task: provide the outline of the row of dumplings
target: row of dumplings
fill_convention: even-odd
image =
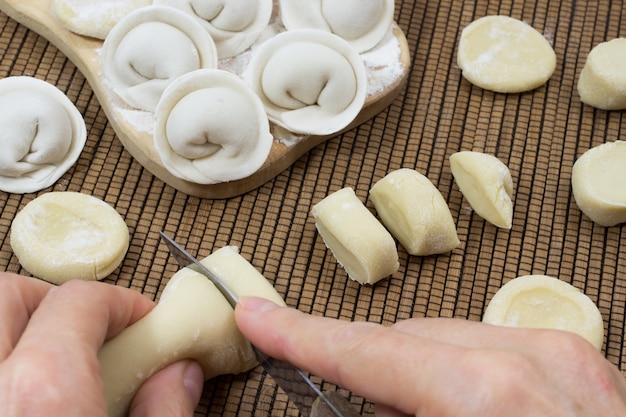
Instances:
[[[281,0],[277,6],[272,0],[205,1],[193,0],[154,0],[150,5],[136,1],[137,8],[124,15],[104,33],[85,33],[92,36],[105,36],[101,54],[104,80],[110,88],[129,108],[154,113],[154,145],[164,166],[179,178],[196,184],[214,184],[242,179],[255,173],[267,160],[273,145],[270,121],[296,135],[333,135],[348,127],[362,109],[367,97],[367,73],[361,53],[378,45],[390,32],[393,22],[394,0],[306,1]],[[241,75],[219,67],[222,61],[248,52],[245,69]],[[52,8],[60,21],[78,31],[64,16],[60,4],[72,1],[56,1]],[[115,10],[100,7],[110,14]],[[280,22],[271,27],[272,20]]]

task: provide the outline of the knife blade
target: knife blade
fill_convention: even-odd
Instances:
[[[345,397],[334,391],[328,391],[322,392],[317,386],[303,371],[287,362],[268,356],[254,346],[251,345],[259,363],[272,378],[275,382],[287,395],[291,401],[298,409],[303,417],[362,417]],[[217,275],[213,273],[175,241],[162,232],[159,233],[166,244],[170,253],[181,268],[189,268],[207,277],[218,289],[234,309],[238,301],[237,295],[232,292]]]

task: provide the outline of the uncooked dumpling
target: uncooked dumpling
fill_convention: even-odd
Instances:
[[[199,70],[181,77],[173,82],[165,91],[155,114],[155,146],[164,164],[171,173],[188,181],[201,184],[211,184],[236,180],[247,177],[257,171],[267,159],[273,143],[273,137],[270,132],[269,121],[260,100],[252,91],[247,84],[235,75],[222,70]]]
[[[372,49],[386,36],[392,26],[395,4],[393,0],[280,0],[280,11],[283,24],[288,30],[307,29],[315,29],[324,30],[339,36],[348,41],[359,53]]]
[[[556,54],[546,39],[536,30],[526,23],[507,16],[487,16],[478,19],[463,29],[458,49],[458,65],[461,69],[464,77],[473,84],[485,89],[503,93],[518,93],[531,90],[544,84],[552,75],[556,67]]]
[[[52,13],[64,27],[77,34],[104,40],[110,31],[124,16],[137,9],[152,4],[152,0],[53,0],[52,5]]]
[[[284,32],[275,36],[258,47],[249,64],[244,76],[264,104],[270,120],[293,133],[327,135],[339,132],[351,123],[361,111],[367,95],[367,77],[363,61],[355,49],[338,36],[319,30],[298,30]]]
[[[175,7],[186,12],[195,17],[198,21],[208,32],[216,43],[219,58],[226,58],[234,56],[244,51],[256,41],[268,25],[272,16],[273,0],[155,0],[153,4],[158,4]]]
[[[77,160],[86,142],[86,127],[81,114],[64,93],[49,83],[32,77],[20,76],[0,79],[0,141],[2,148],[0,155],[0,189],[6,192],[19,193],[26,193],[39,191],[55,183]]]
[[[603,319],[597,307],[591,299],[578,289],[570,284],[553,277],[542,275],[529,275],[516,278],[508,282],[499,289],[493,297],[484,313],[483,322],[491,324],[513,327],[553,329],[568,331],[579,335],[586,339],[598,349],[602,348],[604,333]]]
[[[210,379],[218,375],[239,373],[249,370],[258,363],[249,343],[237,328],[232,307],[207,277],[187,268],[183,268],[170,278],[156,307],[140,320],[103,345],[98,356],[108,408],[109,417],[125,417],[134,395],[143,382],[156,372],[168,365],[182,359],[195,359],[202,367],[205,379]],[[238,298],[249,296],[263,297],[284,306],[284,302],[271,284],[244,258],[238,253],[237,248],[228,246],[218,250],[201,261],[204,266],[220,278]]]
[[[137,10],[124,17],[111,31],[103,44],[102,55],[104,74],[115,92],[130,106],[141,110],[154,111],[165,88],[175,79],[182,75],[198,69],[217,67],[217,54],[214,42],[198,22],[188,14],[174,8],[163,6],[149,6]]]
[[[626,222],[626,188],[624,184],[626,176],[626,141],[617,141],[602,144],[587,151],[576,161],[572,170],[572,189],[577,205],[590,219],[602,226],[612,226]]]
[[[56,284],[60,284],[70,279],[99,280],[105,278],[117,268],[123,259],[129,246],[129,231],[123,219],[115,209],[96,197],[76,192],[49,192],[29,202],[15,217],[11,225],[10,244],[21,265],[34,276]]]
[[[582,102],[594,107],[605,110],[619,110],[626,109],[626,38],[618,38],[607,42],[601,43],[594,47],[589,54],[580,75],[577,87]]]

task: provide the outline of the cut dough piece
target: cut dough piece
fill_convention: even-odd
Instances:
[[[584,153],[575,163],[572,170],[572,187],[575,200],[581,210],[594,222],[607,227],[626,222],[626,189],[623,184],[626,177],[626,141],[616,141],[597,146]]]
[[[103,345],[98,355],[108,407],[109,417],[121,417],[126,415],[131,401],[141,384],[157,371],[176,361],[187,358],[196,360],[202,366],[206,380],[222,374],[234,374],[244,372],[257,365],[256,357],[249,343],[237,328],[233,309],[220,292],[206,277],[192,270],[185,268],[177,272],[167,284],[156,307],[143,318]],[[228,246],[218,250],[201,261],[208,269],[214,273],[240,298],[244,296],[264,297],[280,305],[286,305],[269,281],[238,253],[236,248]]]
[[[331,251],[340,265],[344,267],[349,277],[362,284],[373,284],[397,271],[399,267],[399,260],[396,246],[392,236],[358,198],[352,188],[344,188],[329,195],[314,206],[312,210],[316,226],[326,245]]]
[[[621,110],[626,108],[626,38],[617,38],[597,45],[590,52],[580,75],[577,87],[582,103],[604,110]]]
[[[66,29],[77,34],[94,38],[104,40],[112,28],[125,16],[136,9],[152,4],[152,0],[53,0],[52,5],[52,13]]]
[[[281,33],[260,45],[255,51],[244,75],[254,91],[262,100],[271,121],[292,132],[303,134],[328,135],[336,133],[347,127],[361,111],[367,95],[367,77],[364,62],[357,52],[346,41],[335,35],[324,31],[303,29]]]
[[[450,164],[452,173],[462,193],[476,213],[495,226],[508,229],[512,228],[513,205],[512,201],[513,183],[510,172],[507,166],[494,156],[478,152],[465,151],[456,153],[450,156]]]
[[[264,164],[270,152],[273,142],[268,119],[261,101],[248,86],[245,82],[235,75],[222,70],[209,69],[195,71],[180,77],[171,84],[165,91],[155,113],[155,147],[165,167],[173,174],[188,181],[201,184],[211,184],[241,179],[253,174]]]
[[[49,192],[29,202],[15,217],[11,226],[10,244],[21,265],[34,276],[59,285],[71,279],[98,280],[105,278],[117,268],[123,259],[129,246],[129,231],[124,221],[117,211],[105,202],[92,196],[75,192]]]
[[[86,141],[86,127],[81,114],[64,93],[54,86],[42,80],[25,76],[3,78],[0,82],[0,141],[4,149],[0,153],[0,189],[6,192],[19,193],[27,193],[39,191],[55,183],[75,163],[83,149]]]
[[[229,58],[241,53],[251,46],[260,36],[270,23],[273,10],[273,0],[154,0],[155,5],[160,4],[178,8],[193,16],[205,29],[215,41],[219,58]]]
[[[464,77],[473,84],[485,89],[503,93],[518,93],[532,90],[544,84],[552,75],[556,67],[556,54],[546,39],[536,30],[524,22],[505,16],[487,16],[476,20],[462,30],[458,51],[458,65],[461,69]]]
[[[374,48],[389,32],[392,26],[395,7],[395,0],[310,0],[306,1],[298,0],[280,0],[280,11],[283,24],[288,30],[307,29],[315,29],[327,31],[341,37],[350,43],[360,53]]]
[[[575,287],[559,279],[543,275],[528,275],[519,277],[510,281],[501,287],[493,297],[484,313],[483,322],[496,325],[527,328],[539,328],[563,330],[578,334],[587,340],[600,351],[604,337],[603,319],[597,307],[591,299]]]
[[[149,111],[154,111],[165,88],[175,79],[192,71],[205,68],[217,68],[218,61],[215,43],[198,22],[188,14],[172,7],[160,6],[149,6],[138,9],[124,17],[111,31],[104,42],[102,50],[102,64],[105,77],[110,82],[115,93],[133,108]]]
[[[411,255],[424,256],[449,252],[460,244],[457,234],[455,224],[448,206],[441,194],[428,178],[412,169],[403,168],[392,172],[376,183],[370,190],[370,196],[380,217],[385,225]]]

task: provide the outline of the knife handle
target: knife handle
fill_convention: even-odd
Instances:
[[[336,391],[325,391],[324,394],[329,401],[337,410],[333,410],[328,404],[318,398],[312,405],[311,410],[310,417],[363,417],[348,400]]]

